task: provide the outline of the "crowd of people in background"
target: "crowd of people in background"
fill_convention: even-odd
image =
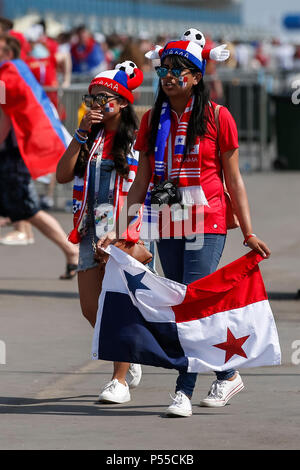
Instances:
[[[21,32],[15,30],[13,23],[10,19],[0,18],[0,32],[6,32],[16,37],[22,43],[21,59],[26,62],[40,84],[46,88],[49,97],[57,109],[59,117],[63,122],[66,118],[66,111],[59,99],[58,86],[63,89],[69,87],[71,83],[85,83],[101,71],[114,68],[116,64],[129,58],[134,61],[143,72],[145,77],[154,75],[149,59],[145,58],[145,52],[149,50],[156,45],[161,45],[174,38],[168,35],[153,37],[145,31],[137,37],[132,37],[126,34],[114,33],[106,35],[100,32],[93,32],[84,24],[75,27],[69,31],[64,31],[54,37],[48,33],[49,28],[47,22],[42,19]],[[218,78],[218,70],[248,72],[266,71],[271,73],[286,72],[298,72],[300,68],[300,38],[298,44],[279,37],[267,39],[261,42],[257,40],[229,41],[227,37],[211,37],[206,33],[206,47],[211,47],[215,44],[226,43],[230,53],[229,59],[223,63],[217,64],[210,60],[206,63],[206,76],[210,78],[211,98],[222,103],[223,93],[222,83]],[[157,84],[154,79],[154,89]]]
[[[264,40],[263,42],[254,41],[250,42],[243,42],[235,41],[228,45],[231,51],[231,55],[226,65],[227,67],[234,68],[240,68],[246,70],[257,70],[262,68],[271,72],[276,71],[291,71],[300,69],[300,44],[294,44],[285,40],[277,39]]]
[[[119,63],[130,58],[144,72],[144,77],[154,75],[150,60],[145,57],[145,52],[157,45],[162,45],[174,38],[169,35],[152,37],[145,31],[138,37],[134,37],[124,34],[114,33],[106,35],[100,32],[95,33],[89,30],[88,25],[80,25],[69,31],[62,32],[54,37],[49,34],[47,21],[41,19],[22,32],[15,30],[13,22],[9,19],[0,17],[0,33],[7,33],[17,38],[21,45],[21,58],[28,65],[36,79],[47,91],[49,97],[56,109],[60,119],[63,123],[66,118],[66,110],[59,97],[58,87],[63,89],[67,88],[73,83],[80,83],[87,82],[98,73],[105,70],[112,69]],[[228,41],[228,38],[212,38],[206,33],[206,47],[211,47],[215,44],[226,43],[230,53],[229,59],[221,64],[208,60],[206,67],[206,76],[211,77],[209,81],[211,97],[214,101],[222,103],[223,91],[222,82],[218,78],[218,71],[220,67],[224,70],[256,71],[263,70],[270,72],[298,72],[300,68],[300,39],[298,44],[290,42],[281,38],[271,38],[262,42],[256,41]],[[50,209],[54,206],[53,198],[55,183],[55,175],[49,175],[45,180],[48,186],[47,194],[41,196],[41,206],[45,209]]]
[[[131,37],[125,34],[114,33],[107,36],[99,32],[94,33],[89,30],[87,25],[76,26],[73,30],[60,33],[55,37],[49,37],[46,22],[42,19],[22,33],[13,30],[13,22],[8,19],[0,18],[0,32],[8,32],[16,37],[21,42],[22,48],[21,58],[26,61],[38,80],[46,86],[56,87],[58,76],[62,87],[67,87],[73,80],[78,81],[83,77],[87,79],[102,71],[113,67],[118,63],[130,57],[144,73],[151,72],[150,61],[143,55],[155,44],[161,45],[174,38],[166,36],[151,37],[146,31],[138,37]],[[228,41],[228,38],[210,38],[206,33],[208,47],[213,42],[221,44],[226,43],[231,52],[230,57],[221,67],[232,69],[256,70],[263,68],[272,71],[288,71],[300,69],[300,39],[298,44],[290,42],[281,38],[272,38],[262,41]],[[52,98],[55,103],[55,97],[52,91]],[[214,71],[208,70],[208,74]]]

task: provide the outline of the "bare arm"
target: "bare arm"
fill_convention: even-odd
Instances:
[[[63,75],[63,80],[62,87],[65,88],[69,86],[70,86],[71,82],[72,68],[72,61],[70,53],[66,52],[60,52],[56,53],[56,59],[59,67],[62,71]]]
[[[81,145],[74,137],[58,163],[56,171],[56,178],[58,183],[63,184],[67,183],[73,180],[74,176],[74,170],[81,147]],[[82,129],[86,132],[91,128],[92,124],[101,122],[103,116],[100,110],[89,110],[84,116],[79,126],[81,130]]]
[[[140,155],[137,173],[134,181],[128,193],[127,200],[126,199],[127,204],[121,212],[121,213],[116,225],[118,235],[119,234],[123,233],[127,228],[134,216],[134,210],[131,209],[139,208],[144,202],[146,196],[149,183],[152,175],[150,161],[143,151]]]
[[[246,189],[239,168],[239,155],[238,148],[225,153],[221,156],[225,182],[238,218],[240,223],[241,229],[245,238],[249,235],[253,233],[250,211]],[[256,237],[252,237],[247,241],[248,246],[267,258],[270,256],[270,251],[267,245],[263,241]]]
[[[74,137],[58,163],[56,170],[56,179],[58,183],[63,184],[67,183],[73,180],[74,176],[74,170],[77,160],[81,147],[81,145]]]

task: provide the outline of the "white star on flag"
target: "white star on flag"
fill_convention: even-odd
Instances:
[[[186,136],[176,136],[175,142],[175,146],[178,145],[184,145],[186,138]]]

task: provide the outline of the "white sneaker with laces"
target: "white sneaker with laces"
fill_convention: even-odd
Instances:
[[[142,376],[142,369],[140,364],[137,364],[131,363],[128,371],[126,379],[128,384],[129,388],[132,389],[136,388],[139,384]]]
[[[236,371],[236,376],[234,380],[215,380],[212,385],[207,397],[200,402],[200,406],[207,407],[221,407],[225,406],[228,400],[245,388],[239,373]]]
[[[120,383],[117,379],[113,379],[113,380],[107,383],[102,389],[99,395],[98,401],[102,402],[117,403],[123,403],[127,402],[131,400],[128,384],[124,385]]]
[[[179,391],[177,391],[175,397],[172,397],[172,395],[170,395],[173,401],[171,405],[167,408],[166,413],[167,415],[172,416],[178,416],[187,417],[192,415],[192,407],[190,399],[183,392]]]

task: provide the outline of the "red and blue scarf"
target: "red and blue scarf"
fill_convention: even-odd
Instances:
[[[97,151],[99,153],[96,158],[101,160],[104,144],[105,134],[102,128],[97,136],[91,148],[85,174],[83,178],[75,176],[73,186],[73,228],[68,237],[69,241],[75,244],[79,243],[82,239],[87,211],[87,204],[89,183],[90,171],[90,163]],[[132,150],[127,157],[127,162],[129,166],[129,171],[128,178],[126,179],[117,174],[115,179],[113,208],[114,216],[114,221],[118,218],[125,201],[130,188],[135,178],[137,170],[139,155],[137,151]],[[127,231],[123,236],[128,240],[133,241],[139,241],[140,223],[139,217],[135,217]]]
[[[175,182],[182,196],[182,206],[189,206],[196,205],[203,206],[208,205],[208,203],[201,185],[201,150],[200,137],[198,136],[192,149],[187,149],[187,153],[185,156],[187,131],[190,117],[194,106],[194,96],[192,96],[188,102],[184,112],[180,118],[175,137],[174,148],[169,147],[172,145],[171,132],[171,109],[168,101],[164,102],[162,106],[155,147],[155,166],[153,178],[149,186],[146,198],[143,219],[143,232],[154,234],[154,238],[158,237],[158,222],[159,219],[157,211],[151,208],[151,191],[154,185],[158,181],[171,180]]]

